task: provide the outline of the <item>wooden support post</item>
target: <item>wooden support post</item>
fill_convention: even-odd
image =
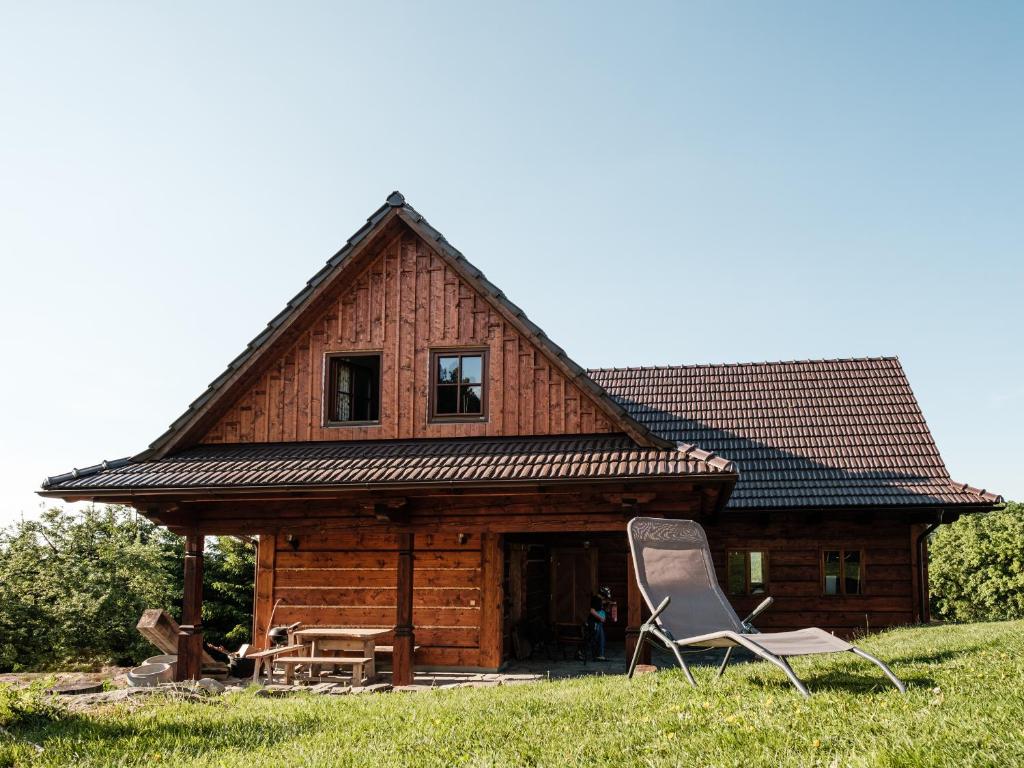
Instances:
[[[184,592],[182,608],[182,620],[179,626],[178,647],[178,662],[176,668],[176,681],[200,679],[202,671],[202,621],[201,616],[203,591],[203,562],[204,536],[192,532],[185,537],[184,578]]]
[[[413,679],[414,631],[413,626],[413,563],[414,535],[410,533],[398,533],[398,540],[396,623],[394,634],[392,664],[392,685],[412,685]]]
[[[930,623],[930,598],[929,575],[929,554],[928,539],[926,538],[922,541],[920,554],[918,555],[921,583],[920,587],[921,597],[921,623],[924,624]]]
[[[503,651],[503,622],[504,600],[503,590],[504,562],[503,536],[495,533],[484,533],[481,540],[482,549],[481,556],[482,602],[480,624],[480,649],[479,666],[488,669],[497,669],[501,666]]]
[[[258,539],[254,601],[252,645],[261,650],[268,649],[268,632],[272,628],[274,597],[274,585],[276,574],[276,543],[277,537],[274,532],[261,532]]]
[[[631,659],[634,652],[646,611],[643,599],[636,577],[632,554],[627,552],[627,617],[626,640],[626,658]],[[640,663],[650,664],[650,648],[648,644],[641,652]]]

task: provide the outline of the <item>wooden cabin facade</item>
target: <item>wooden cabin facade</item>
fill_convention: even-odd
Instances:
[[[182,612],[181,675],[197,674],[201,629],[203,539],[210,534],[259,537],[253,641],[261,646],[270,626],[291,623],[391,628],[394,681],[409,681],[412,667],[497,669],[512,656],[520,635],[581,617],[597,584],[611,586],[622,610],[611,637],[634,639],[643,615],[626,548],[625,523],[635,515],[691,518],[706,526],[723,582],[741,613],[771,593],[777,605],[762,618],[764,627],[818,626],[846,633],[927,619],[924,537],[935,525],[998,503],[999,497],[950,481],[900,367],[893,359],[585,371],[579,367],[395,192],[388,200],[209,388],[145,453],[47,479],[43,496],[129,504],[186,538],[186,594]]]

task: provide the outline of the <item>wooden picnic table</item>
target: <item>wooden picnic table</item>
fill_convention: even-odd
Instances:
[[[290,635],[290,643],[310,644],[309,656],[320,658],[326,656],[326,652],[355,652],[358,656],[371,660],[365,666],[365,673],[368,679],[375,678],[375,646],[376,640],[392,631],[391,629],[350,627],[307,627],[294,630]]]

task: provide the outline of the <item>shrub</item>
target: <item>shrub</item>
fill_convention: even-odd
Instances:
[[[38,520],[21,521],[0,534],[0,671],[91,668],[110,663],[131,664],[157,652],[134,628],[144,608],[160,607],[177,616],[182,594],[183,552],[181,539],[123,507],[91,507],[78,514],[57,508],[46,511]],[[208,641],[238,645],[248,634],[254,571],[253,546],[233,539],[211,541],[207,554],[204,617]]]
[[[964,516],[953,523],[939,528],[930,546],[929,572],[933,612],[936,617],[957,621],[1002,620],[1024,618],[1024,504],[1010,502],[992,513]]]

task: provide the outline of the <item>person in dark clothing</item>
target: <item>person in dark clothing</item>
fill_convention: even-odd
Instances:
[[[607,620],[606,601],[611,599],[611,590],[607,587],[601,587],[596,595],[592,596],[590,610],[588,616],[588,622],[590,626],[594,657],[598,661],[606,661],[605,650],[606,643],[605,626]]]

